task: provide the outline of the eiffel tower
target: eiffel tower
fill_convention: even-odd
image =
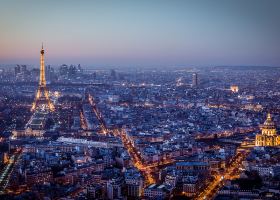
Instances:
[[[42,48],[40,52],[41,53],[40,62],[40,75],[39,86],[36,94],[35,99],[32,105],[31,111],[34,111],[42,108],[50,111],[53,112],[55,108],[49,97],[49,92],[46,86],[45,70],[44,57],[44,50],[43,45],[42,43]]]

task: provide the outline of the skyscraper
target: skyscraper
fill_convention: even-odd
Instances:
[[[197,73],[193,73],[192,78],[192,87],[197,87],[198,85],[198,80]]]

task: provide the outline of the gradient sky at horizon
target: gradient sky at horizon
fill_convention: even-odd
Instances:
[[[46,50],[46,64],[79,64],[90,66],[163,66],[201,66],[224,65],[253,65],[280,66],[280,11],[280,0],[274,0],[147,0],[136,1],[120,0],[95,0],[90,1],[60,0],[50,0],[46,1],[30,0],[21,1],[15,0],[0,0],[0,64],[39,64],[39,53],[42,41]]]

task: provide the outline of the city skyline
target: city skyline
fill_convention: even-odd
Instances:
[[[48,54],[46,54],[47,64],[56,65],[64,63],[80,63],[88,67],[101,66],[163,67],[174,66],[211,66],[215,65],[252,66],[280,66],[278,55],[280,48],[280,41],[278,37],[280,30],[278,24],[280,3],[276,1],[234,1],[226,2],[218,1],[155,1],[151,2],[145,1],[137,2],[133,1],[85,1],[81,2],[69,1],[52,1],[44,2],[30,1],[26,2],[10,1],[1,1],[0,16],[1,35],[0,40],[0,58],[1,64],[30,64],[38,66],[37,49],[43,41]]]
[[[0,199],[11,200],[39,199],[43,200],[191,200],[261,199],[270,200],[280,199],[280,64],[279,55],[280,49],[279,0],[155,0],[151,1],[115,0],[58,0],[38,1],[0,0],[0,195]]]

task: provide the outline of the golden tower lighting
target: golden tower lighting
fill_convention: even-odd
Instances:
[[[32,105],[31,111],[34,111],[40,107],[38,106],[40,106],[44,105],[48,110],[53,111],[55,110],[54,106],[49,97],[49,93],[47,88],[46,85],[45,71],[44,56],[44,49],[42,44],[42,48],[40,52],[41,53],[40,62],[40,75],[39,86],[36,94],[35,99]]]

